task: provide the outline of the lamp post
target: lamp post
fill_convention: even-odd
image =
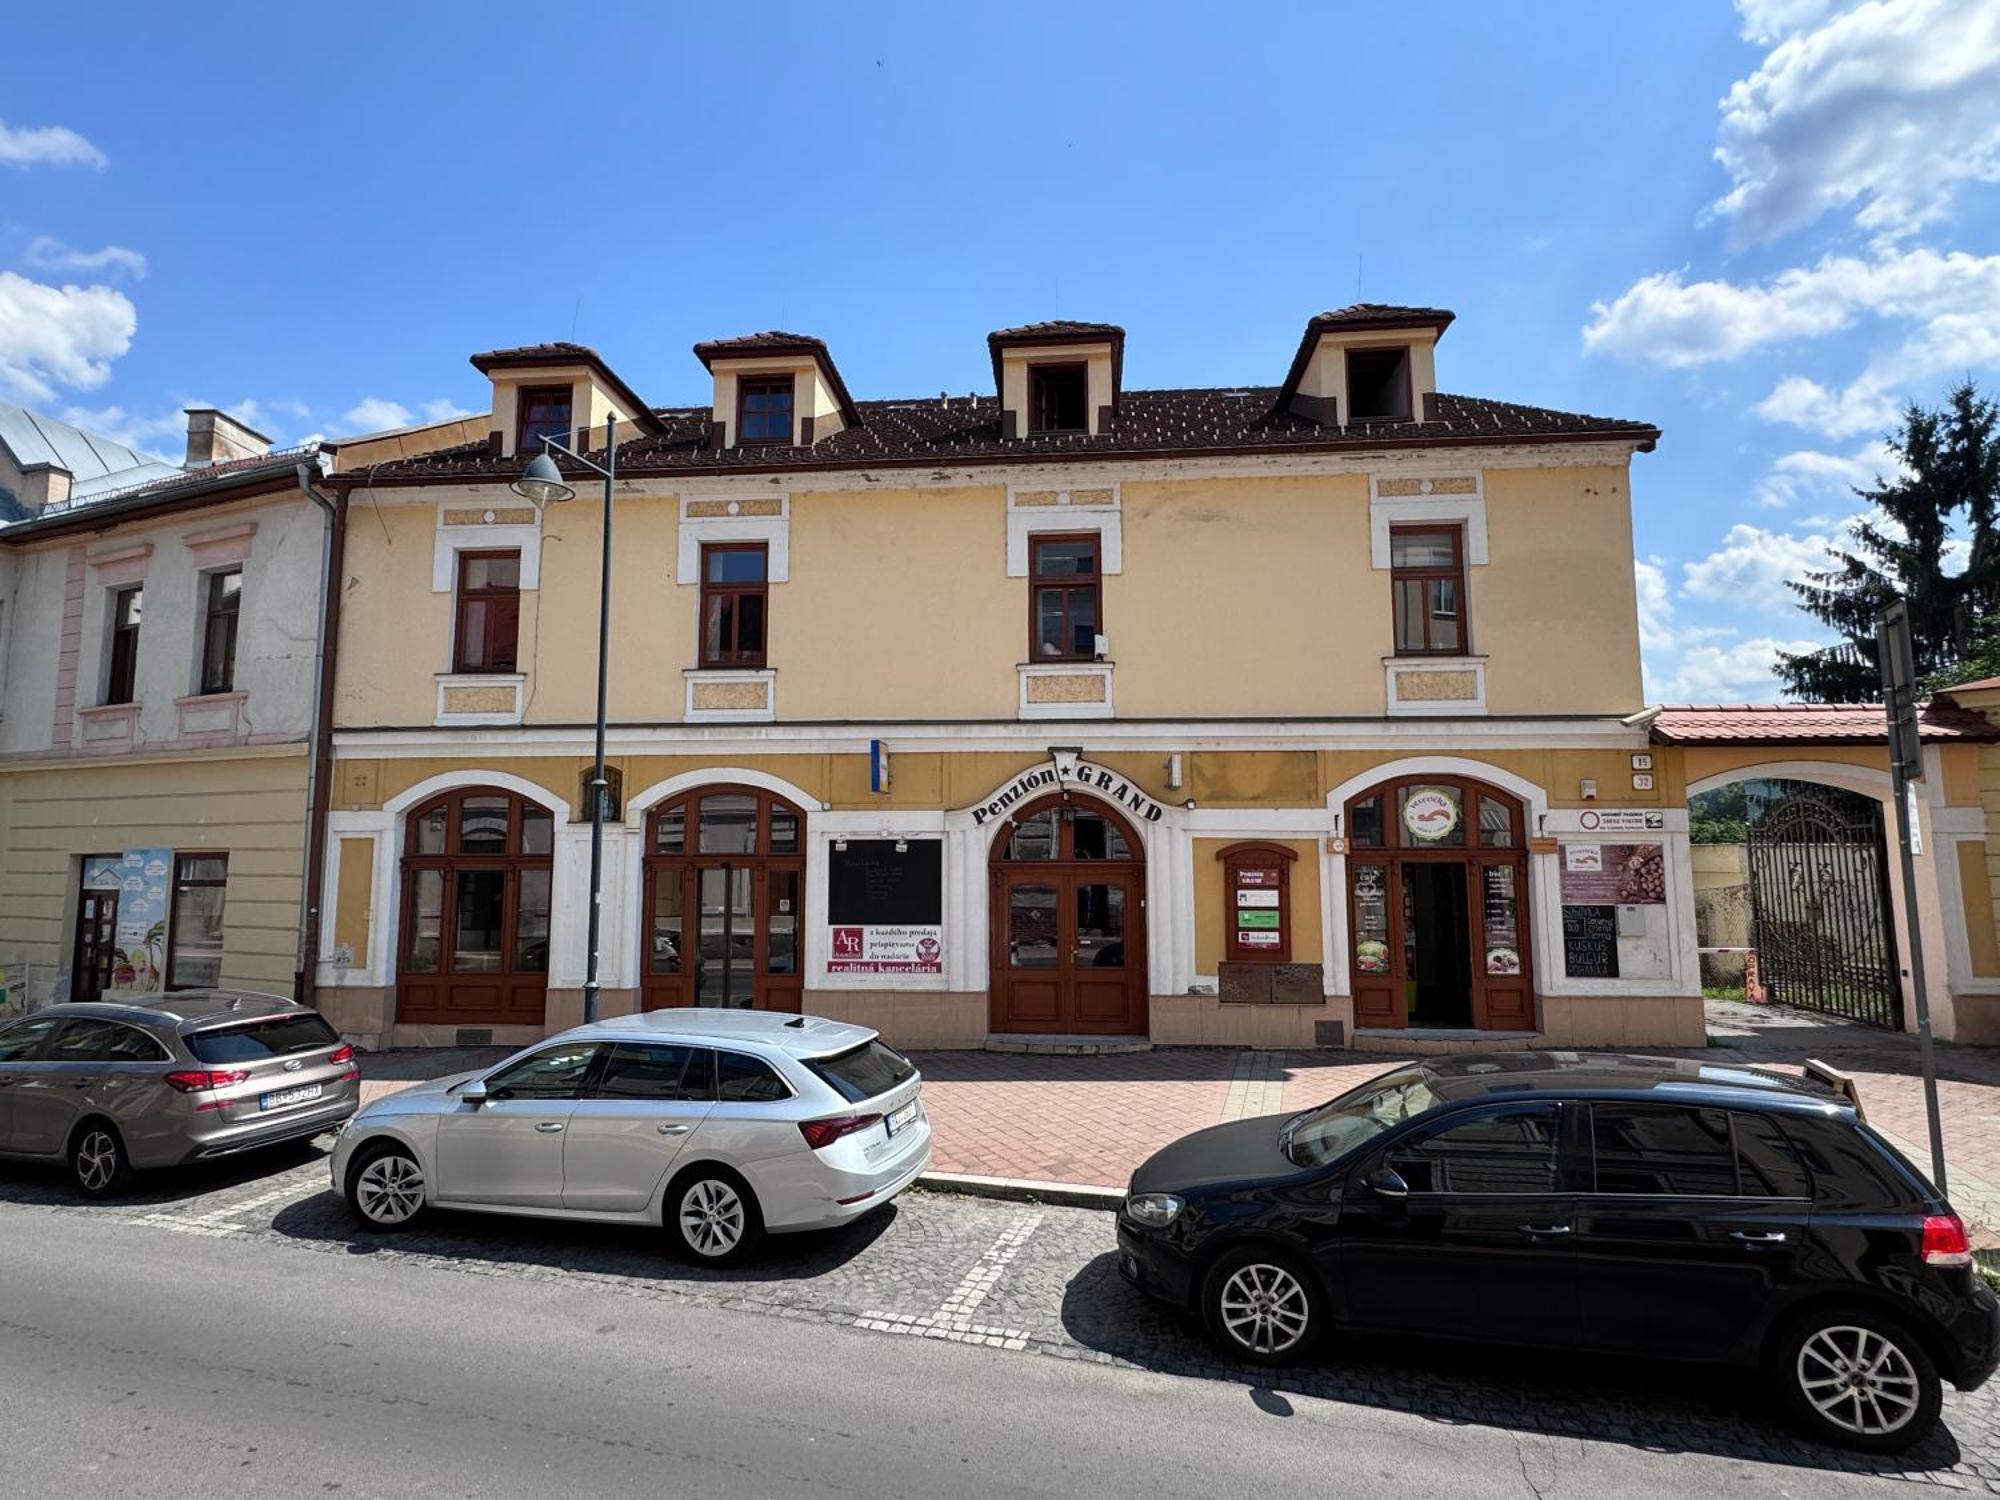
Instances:
[[[561,453],[604,478],[604,491],[601,536],[600,588],[593,774],[590,782],[591,842],[587,928],[586,976],[583,994],[583,1022],[596,1021],[598,1008],[604,822],[608,785],[605,761],[614,483],[616,452],[614,415],[605,420],[606,462],[601,466],[552,437],[542,436],[543,451],[531,460],[511,488],[544,512],[547,506],[571,500],[576,492],[564,480],[551,452]]]

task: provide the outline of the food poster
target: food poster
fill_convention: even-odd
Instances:
[[[1385,975],[1390,972],[1390,950],[1388,944],[1387,865],[1361,864],[1353,868],[1355,928],[1354,939],[1355,967],[1358,974]]]
[[[1652,905],[1665,903],[1666,883],[1663,846],[1656,843],[1634,844],[1567,843],[1562,847],[1561,896],[1564,905]]]

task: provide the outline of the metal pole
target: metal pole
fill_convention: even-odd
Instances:
[[[606,456],[601,545],[600,604],[593,777],[590,784],[591,806],[591,836],[586,977],[583,998],[583,1020],[587,1024],[598,1019],[604,818],[607,786],[605,758],[612,567],[613,492],[615,475],[615,415],[606,421]]]
[[[1917,895],[1912,836],[1915,830],[1910,813],[1909,783],[1900,760],[1892,755],[1892,781],[1895,800],[1902,890],[1915,1004],[1916,1022],[1928,1128],[1933,1180],[1940,1194],[1949,1196],[1937,1085],[1932,1028],[1927,991]]]

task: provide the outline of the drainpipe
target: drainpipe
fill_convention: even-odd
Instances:
[[[344,566],[345,526],[348,492],[344,486],[334,498],[319,490],[317,466],[301,461],[296,470],[301,490],[320,508],[323,518],[320,581],[320,615],[316,645],[306,801],[305,863],[302,873],[303,897],[294,981],[294,999],[311,1005],[315,990],[320,909],[323,901],[326,828],[330,798],[332,701],[341,599],[337,583]]]

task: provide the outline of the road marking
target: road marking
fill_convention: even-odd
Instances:
[[[227,1221],[270,1206],[290,1201],[300,1201],[321,1191],[319,1185],[293,1180],[258,1195],[200,1214],[160,1212],[140,1216],[133,1221],[180,1232],[211,1237],[221,1237],[242,1232],[252,1226]]]
[[[1031,1335],[1028,1331],[975,1322],[971,1316],[987,1299],[997,1282],[1044,1220],[1044,1214],[1018,1215],[1015,1222],[1000,1234],[934,1313],[922,1316],[872,1311],[859,1318],[856,1326],[881,1332],[1018,1350],[1026,1348]]]

